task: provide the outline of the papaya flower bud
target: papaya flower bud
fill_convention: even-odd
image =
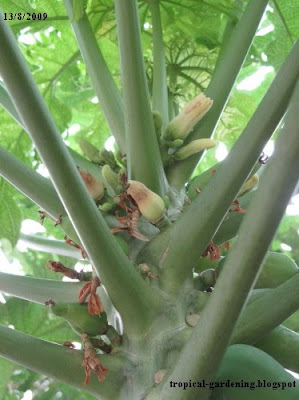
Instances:
[[[202,119],[204,115],[208,112],[214,102],[203,94],[200,94],[188,103],[181,111],[169,124],[167,128],[166,137],[169,137],[173,139],[185,139],[196,124],[196,123]]]
[[[158,140],[160,140],[161,135],[161,131],[163,123],[161,114],[157,111],[153,111],[152,113],[154,124],[155,130]]]
[[[165,204],[163,200],[160,196],[149,189],[142,183],[138,181],[130,180],[129,179],[127,193],[133,198],[137,205],[142,215],[150,222],[155,223],[159,221],[164,216],[165,210]]]
[[[208,149],[215,147],[217,143],[213,139],[205,138],[203,139],[198,139],[191,142],[185,146],[182,147],[177,151],[173,154],[174,159],[177,160],[183,160],[191,156],[192,155],[202,151]]]
[[[104,184],[105,184],[109,195],[112,197],[122,192],[124,188],[120,178],[119,174],[115,173],[108,164],[105,164],[102,168],[102,176],[104,180]]]
[[[168,141],[167,144],[170,148],[177,148],[182,146],[184,142],[182,139],[174,139],[176,140]]]
[[[103,212],[106,213],[110,212],[114,205],[114,204],[108,201],[109,202],[105,202],[104,204],[99,205],[99,209]]]
[[[82,179],[84,182],[87,189],[91,196],[94,200],[98,200],[102,198],[104,194],[104,187],[100,179],[91,174],[90,172],[81,170],[78,166],[78,170],[80,174]]]
[[[248,192],[252,189],[258,184],[259,180],[259,178],[257,174],[255,174],[245,182],[241,188],[239,192],[237,197],[238,197],[242,196]]]
[[[100,156],[99,155],[99,149],[98,149],[90,143],[86,141],[87,140],[81,138],[81,139],[78,140],[79,145],[84,155],[86,155],[92,162],[100,164],[101,162],[102,161]]]

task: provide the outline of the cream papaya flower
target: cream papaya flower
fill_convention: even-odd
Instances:
[[[207,138],[201,138],[203,139],[198,139],[193,141],[182,147],[177,151],[173,154],[174,159],[177,160],[183,160],[191,156],[192,155],[202,151],[208,149],[215,147],[217,143],[213,139]]]
[[[162,198],[157,194],[152,191],[139,181],[129,180],[128,185],[127,193],[133,198],[137,205],[142,215],[149,221],[153,223],[157,222],[164,216],[165,210],[165,204]]]
[[[82,170],[78,167],[78,170],[80,174],[82,179],[84,182],[87,189],[91,196],[94,200],[98,200],[102,198],[104,194],[104,187],[101,180],[90,173],[90,172]]]
[[[241,188],[237,196],[238,197],[242,196],[253,189],[258,183],[259,181],[259,176],[256,174],[255,174],[245,182]]]
[[[201,120],[205,114],[209,111],[214,101],[207,97],[203,94],[200,94],[188,103],[180,112],[169,124],[167,128],[166,135],[167,138],[176,139],[185,139],[191,131],[197,122]]]

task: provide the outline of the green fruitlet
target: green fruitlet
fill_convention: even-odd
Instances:
[[[279,325],[268,334],[256,343],[254,345],[262,350],[266,352],[278,361],[282,365],[289,370],[290,370],[299,374],[299,334],[289,329],[282,325]]]
[[[275,288],[289,279],[299,272],[299,269],[296,264],[291,258],[286,255],[282,253],[269,251],[266,256],[265,260],[263,264],[262,269],[255,286],[257,288]]]
[[[291,316],[286,320],[283,323],[283,325],[292,330],[298,333],[299,333],[299,310],[298,310]]]
[[[112,197],[124,191],[124,186],[120,179],[120,176],[112,170],[110,166],[106,164],[106,165],[103,166],[101,171],[105,186],[106,186],[108,194]]]
[[[58,302],[51,306],[52,313],[57,316],[64,318],[70,325],[75,332],[79,335],[85,333],[91,336],[95,336],[103,334],[107,331],[108,327],[107,316],[105,312],[101,313],[102,314],[96,316],[89,314],[88,309],[87,303],[80,304],[78,303],[68,303]]]
[[[262,267],[260,274],[256,282],[255,287],[256,289],[263,288],[275,288],[288,280],[294,276],[299,272],[299,269],[294,261],[286,255],[282,253],[268,251],[264,261]],[[221,273],[223,265],[225,261],[225,257],[220,260],[220,261],[217,267],[217,276]]]

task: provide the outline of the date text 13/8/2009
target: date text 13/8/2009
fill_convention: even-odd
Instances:
[[[9,21],[20,20],[18,21],[33,20],[38,20],[43,21],[41,20],[46,20],[48,16],[47,13],[5,13],[7,12],[3,13],[4,17],[4,20]]]

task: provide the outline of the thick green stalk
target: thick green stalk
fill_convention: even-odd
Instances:
[[[142,182],[153,191],[160,195],[166,194],[167,188],[165,176],[157,140],[154,125],[150,104],[142,53],[140,31],[138,16],[137,4],[136,0],[115,0],[119,46],[120,50],[121,70],[124,96],[126,128],[127,153],[129,178]]]
[[[232,212],[227,215],[225,219],[220,226],[213,238],[213,242],[218,245],[220,245],[230,240],[236,236],[243,220],[246,214]],[[247,210],[255,194],[255,190],[248,193],[244,196],[238,199],[240,203],[240,208]]]
[[[299,309],[299,275],[298,273],[284,283],[263,296],[245,308],[240,317],[232,336],[231,343],[255,344],[259,340],[266,334],[283,322],[291,315]]]
[[[252,42],[260,21],[268,2],[267,0],[250,0],[242,17],[236,25],[233,32],[230,36],[229,42],[226,45],[226,49],[225,54],[220,53],[221,59],[213,76],[206,92],[207,96],[213,99],[213,105],[211,109],[204,119],[197,124],[189,138],[191,140],[200,138],[211,137],[214,132],[222,112],[226,104],[236,79],[242,66]],[[187,159],[170,167],[167,175],[170,183],[176,187],[181,188],[190,176],[199,160],[199,156],[195,155]]]
[[[0,146],[0,175],[2,176],[10,183],[36,204],[41,207],[54,222],[62,218],[61,228],[65,231],[66,235],[73,239],[79,245],[80,241],[67,215],[63,205],[58,196],[50,180],[42,176],[12,155],[5,149]]]
[[[8,359],[34,371],[75,387],[80,390],[90,393],[100,400],[114,400],[119,399],[119,393],[125,380],[123,370],[126,360],[119,354],[98,356],[102,363],[109,371],[104,382],[98,382],[96,375],[92,373],[89,385],[84,385],[84,367],[82,366],[83,356],[83,352],[72,349],[37,338],[0,325],[0,355]]]
[[[224,31],[221,45],[217,59],[215,67],[213,72],[215,75],[218,68],[221,64],[223,58],[227,52],[230,45],[230,40],[233,33],[236,25],[236,21],[228,17],[227,20],[226,26]],[[241,18],[241,16],[238,17]]]
[[[45,252],[47,253],[60,255],[77,259],[82,259],[82,255],[80,250],[68,245],[63,241],[59,240],[51,239],[40,236],[21,233],[19,239],[19,243],[20,243],[30,249]]]
[[[172,285],[174,293],[178,284],[183,281],[205,249],[225,215],[241,186],[247,178],[263,149],[276,127],[285,112],[290,94],[295,84],[298,75],[299,55],[299,41],[297,42],[255,113],[227,157],[209,183],[175,224],[157,239],[152,241],[148,247],[148,253],[155,257],[154,263],[159,264],[165,247],[169,246],[169,250],[165,254],[161,279],[168,285]],[[167,244],[180,243],[182,235],[184,231],[184,246],[170,246]],[[175,273],[173,270],[175,264]]]
[[[53,186],[49,180],[30,168],[2,147],[0,145],[0,174],[9,182],[13,185],[32,201],[41,207],[56,221],[60,215],[65,215],[64,208]]]
[[[6,90],[0,82],[0,103],[3,107],[16,121],[22,125],[22,123],[16,110]]]
[[[255,342],[255,346],[266,352],[270,355],[286,368],[299,374],[299,334],[287,328],[282,325],[280,325],[272,331],[261,340],[256,343]]]
[[[50,175],[56,189],[86,251],[93,265],[99,274],[115,306],[121,314],[126,328],[129,334],[137,331],[144,330],[151,322],[160,306],[160,298],[146,284],[134,269],[132,264],[127,258],[111,233],[95,204],[88,193],[76,168],[62,140],[51,116],[41,96],[26,64],[19,50],[15,39],[8,26],[1,17],[0,28],[0,49],[5,56],[0,57],[0,72],[19,113],[27,128]]]
[[[169,118],[167,119],[171,120],[176,116],[174,106],[174,97],[170,92],[168,95],[168,116]]]
[[[96,93],[103,112],[109,127],[115,138],[121,152],[125,153],[126,149],[125,144],[125,125],[122,99],[118,89],[108,68],[97,42],[88,19],[85,13],[81,18],[72,22],[74,0],[65,0],[65,4],[78,44],[90,78]]]
[[[167,83],[166,68],[162,26],[161,19],[160,8],[159,4],[160,0],[151,0],[150,4],[150,8],[152,16],[153,34],[153,110],[160,112],[163,122],[163,127],[167,126],[168,122],[168,98]]]
[[[34,302],[44,304],[46,300],[52,299],[58,302],[78,302],[78,293],[83,284],[82,282],[66,282],[22,276],[4,273],[0,273],[0,291],[1,291],[15,297]],[[105,299],[108,297],[103,290],[101,290]]]
[[[20,126],[23,129],[28,133],[25,126],[18,113],[12,101],[7,92],[4,88],[0,82],[0,103],[3,107],[15,120]],[[69,152],[77,166],[84,170],[88,170],[91,173],[95,175],[99,175],[99,167],[93,163],[84,158],[76,152],[70,148],[67,148]]]
[[[285,119],[285,123],[278,139],[276,150],[271,160],[265,169],[259,187],[241,226],[238,238],[227,257],[214,291],[202,314],[201,318],[190,339],[183,349],[175,366],[169,377],[162,385],[160,396],[164,400],[179,400],[181,395],[180,391],[169,391],[169,381],[209,380],[213,380],[222,357],[229,342],[232,332],[260,268],[264,257],[286,208],[298,180],[299,162],[298,154],[299,150],[297,117],[299,101],[299,83],[294,92],[289,110]],[[186,393],[186,399],[195,399],[199,397],[198,388],[190,388]],[[201,400],[206,400],[210,392],[204,389],[200,396]],[[276,304],[281,300],[277,297]]]
[[[78,295],[80,290],[84,284],[84,282],[67,282],[23,276],[19,276],[5,273],[0,273],[0,292],[6,293],[9,295],[29,301],[42,304],[51,299],[56,302],[73,303],[78,303]],[[105,290],[101,286],[97,288],[97,293],[100,297],[109,320],[112,324],[114,320],[118,320],[118,316],[116,316],[115,310]]]
[[[0,175],[19,190],[27,197],[39,206],[56,222],[61,216],[62,218],[61,228],[65,231],[66,235],[73,239],[77,244],[81,243],[69,219],[66,215],[63,205],[58,196],[50,180],[42,176],[12,155],[5,149],[0,146]],[[98,167],[86,160],[78,154],[70,149],[68,149],[72,157],[78,166],[89,171],[90,173],[98,174]],[[112,216],[109,220],[107,215],[105,219],[110,227],[115,227],[115,222]]]
[[[100,176],[100,169],[99,165],[92,162],[83,157],[71,148],[67,147],[69,153],[73,160],[76,165],[77,166],[82,170],[90,172],[91,174],[99,178]]]

